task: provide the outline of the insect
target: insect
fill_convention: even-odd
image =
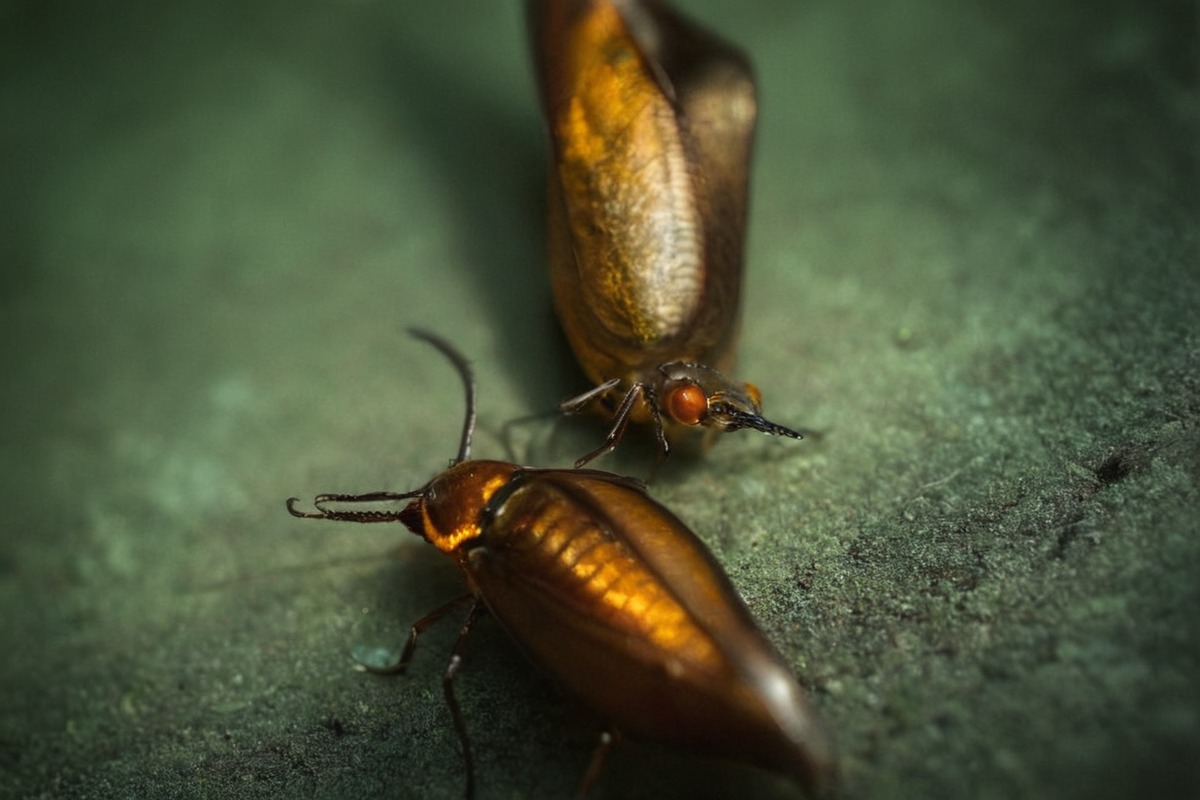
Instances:
[[[554,307],[573,352],[594,388],[560,404],[568,414],[598,406],[612,418],[605,442],[576,462],[577,467],[617,447],[631,422],[652,423],[662,455],[689,430],[730,431],[746,428],[799,440],[801,433],[763,418],[759,389],[724,376],[734,365],[747,208],[748,169],[757,110],[754,82],[748,62],[737,49],[655,0],[532,0],[529,11],[542,104],[553,146],[549,182],[549,256]]]
[[[421,488],[404,493],[322,494],[313,499],[314,510],[299,510],[297,497],[287,500],[288,511],[296,517],[369,523],[399,521],[452,558],[463,572],[470,591],[414,623],[399,660],[383,672],[403,671],[423,630],[458,606],[471,606],[442,682],[467,767],[467,797],[474,793],[473,756],[453,686],[472,624],[486,611],[495,617],[534,661],[612,725],[596,749],[580,790],[585,793],[599,771],[615,732],[662,741],[788,773],[813,790],[826,783],[834,771],[831,751],[802,689],[752,619],[723,570],[700,540],[672,513],[649,497],[639,481],[596,470],[533,469],[501,461],[469,460],[475,416],[474,380],[464,359],[452,346],[430,333],[412,331],[446,355],[457,368],[467,393],[466,412],[458,453],[452,465]],[[400,510],[347,506],[408,500]]]

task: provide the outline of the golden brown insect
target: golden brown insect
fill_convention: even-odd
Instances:
[[[288,510],[296,517],[365,522],[399,521],[452,558],[464,573],[470,592],[415,623],[398,663],[382,672],[403,670],[423,629],[465,602],[472,605],[442,682],[466,760],[468,798],[474,790],[473,762],[466,731],[452,687],[471,625],[485,609],[498,619],[535,662],[594,709],[616,732],[671,743],[789,773],[812,790],[826,783],[833,771],[833,757],[801,687],[752,619],[723,570],[699,539],[674,515],[649,497],[640,482],[595,470],[532,469],[505,462],[468,460],[475,415],[474,384],[465,361],[449,344],[427,333],[412,331],[450,357],[466,385],[467,413],[455,464],[422,487],[411,492],[316,496],[313,511],[297,510],[297,498],[288,499]],[[580,788],[584,793],[597,774],[612,737],[604,735]],[[409,500],[402,509],[335,508],[337,505]]]
[[[723,376],[733,367],[739,318],[749,162],[756,115],[755,89],[748,61],[733,47],[654,0],[533,0],[529,5],[537,73],[552,146],[549,186],[549,243],[552,290],[556,312],[575,356],[595,388],[561,404],[569,414],[599,403],[613,418],[605,443],[576,462],[577,467],[616,447],[631,421],[653,424],[662,453],[687,430],[731,431],[746,428],[798,439],[802,434],[763,418],[758,388]]]

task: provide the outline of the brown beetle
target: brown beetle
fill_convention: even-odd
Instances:
[[[297,498],[288,499],[287,509],[296,517],[367,522],[399,521],[455,560],[471,591],[415,623],[399,661],[386,672],[403,670],[423,629],[466,601],[472,605],[444,677],[444,690],[467,763],[467,797],[474,792],[473,760],[452,684],[469,630],[482,611],[490,611],[539,665],[596,711],[615,731],[674,744],[788,773],[815,791],[833,775],[833,759],[818,721],[800,686],[752,619],[723,570],[700,540],[673,514],[650,498],[640,482],[595,470],[532,469],[505,462],[468,460],[475,415],[474,382],[465,360],[446,342],[428,333],[412,331],[441,350],[457,366],[466,387],[468,408],[455,464],[416,491],[317,495],[312,512],[297,510]],[[605,734],[580,787],[582,794],[596,777],[612,737]],[[409,500],[402,510],[335,508],[336,504],[385,502]]]
[[[600,404],[613,420],[604,444],[575,462],[577,467],[615,448],[631,421],[653,424],[662,453],[687,430],[730,431],[745,428],[799,439],[802,434],[763,418],[758,388],[723,376],[733,367],[739,319],[749,162],[756,116],[755,90],[749,63],[737,49],[655,0],[534,0],[528,4],[537,73],[552,146],[549,186],[549,245],[552,291],[557,315],[579,363],[596,387],[560,405],[569,414]]]

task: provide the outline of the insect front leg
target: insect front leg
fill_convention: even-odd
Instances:
[[[355,661],[360,669],[374,674],[391,675],[402,673],[410,661],[416,646],[418,638],[425,630],[451,612],[474,598],[472,594],[464,594],[437,608],[414,623],[410,629],[410,635],[398,660],[386,666],[375,666],[355,657]]]
[[[649,389],[645,383],[639,382],[630,387],[614,415],[613,423],[603,443],[597,448],[576,460],[574,467],[579,468],[598,457],[614,450],[624,437],[631,419],[633,409],[638,400],[642,398]],[[610,381],[602,386],[607,386],[614,382]],[[665,437],[661,440],[665,443]]]
[[[610,751],[620,738],[619,732],[611,728],[602,732],[589,760],[588,765],[578,785],[575,796],[576,800],[585,800],[599,778]]]
[[[481,601],[476,600],[465,621],[451,653],[451,657],[443,678],[443,690],[446,701],[450,708],[455,728],[460,740],[467,777],[465,797],[470,800],[474,797],[475,784],[474,761],[467,732],[453,688],[453,681],[461,664],[467,639],[475,621],[487,610]]]
[[[620,384],[620,378],[612,378],[579,395],[564,401],[558,406],[561,413],[572,415],[582,412],[590,403],[606,394],[610,390]]]

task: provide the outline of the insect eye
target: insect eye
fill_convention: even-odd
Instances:
[[[762,405],[762,401],[761,392],[755,384],[751,383],[745,383],[744,388],[745,392],[751,400],[757,409],[761,409]]]
[[[700,387],[694,384],[685,384],[671,390],[667,396],[667,411],[673,419],[680,423],[688,425],[697,425],[708,411],[708,398]]]

